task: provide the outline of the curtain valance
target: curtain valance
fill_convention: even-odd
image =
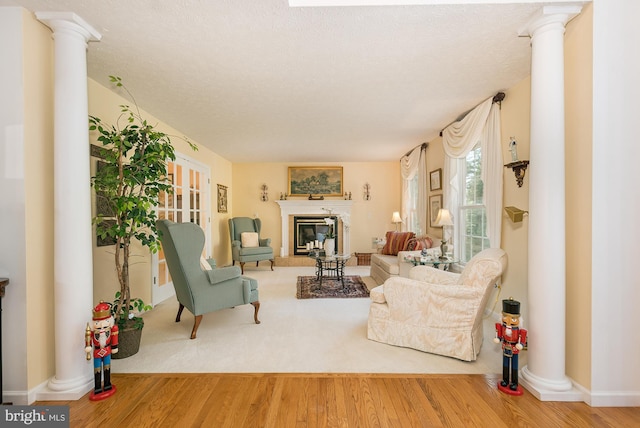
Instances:
[[[492,248],[499,248],[501,240],[503,178],[503,164],[502,151],[500,145],[500,114],[498,105],[494,103],[492,97],[480,104],[459,121],[455,122],[444,129],[442,133],[445,156],[444,181],[445,187],[445,197],[444,206],[453,213],[457,213],[461,197],[460,192],[464,190],[458,188],[458,173],[457,169],[458,159],[463,158],[480,142],[482,150],[482,178],[484,185],[484,194],[487,222],[487,234]],[[454,241],[459,243],[459,228],[454,228]]]
[[[402,219],[405,224],[410,225],[417,223],[418,230],[410,230],[420,235],[427,233],[427,193],[426,184],[427,180],[426,151],[427,144],[423,144],[417,147],[408,154],[402,157],[400,161],[400,165],[402,180]],[[418,174],[418,181],[417,198],[415,201],[415,210],[410,189],[410,183]]]

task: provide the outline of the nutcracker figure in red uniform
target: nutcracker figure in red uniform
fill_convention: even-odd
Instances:
[[[506,393],[513,395],[522,395],[522,389],[518,384],[518,356],[520,352],[526,344],[527,331],[519,327],[520,321],[520,302],[513,300],[513,297],[502,301],[503,308],[502,315],[502,323],[495,323],[496,332],[495,343],[502,342],[503,358],[503,377],[502,381],[498,382],[498,389]]]
[[[102,301],[93,309],[93,316],[91,324],[87,323],[87,328],[85,334],[85,351],[87,354],[87,359],[90,359],[92,354],[94,359],[94,391],[90,393],[90,400],[101,400],[114,394],[116,389],[111,383],[110,375],[111,361],[111,355],[118,352],[118,327],[115,325],[114,318],[111,314],[111,305]],[[102,383],[102,372],[104,372],[104,380]]]

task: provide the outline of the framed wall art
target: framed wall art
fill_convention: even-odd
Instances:
[[[288,194],[291,196],[308,196],[310,195],[336,197],[343,196],[343,167],[339,166],[315,166],[310,167],[307,166],[303,167],[288,167]]]
[[[439,211],[442,207],[443,200],[442,195],[435,195],[429,197],[429,209],[430,227],[439,227],[435,225],[437,217]]]
[[[219,184],[217,186],[217,209],[219,213],[227,213],[227,186],[226,186]]]
[[[441,170],[440,168],[430,172],[430,189],[431,191],[440,190],[442,189],[442,168]]]

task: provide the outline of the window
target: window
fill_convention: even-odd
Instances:
[[[482,160],[482,151],[479,144],[464,157],[458,160],[459,164],[458,168],[460,181],[459,188],[464,190],[460,193],[458,216],[459,222],[459,236],[458,241],[459,255],[461,262],[466,263],[476,254],[490,246],[487,234],[486,209],[484,203],[484,184],[481,178]]]
[[[415,174],[414,178],[408,181],[409,204],[405,207],[408,208],[407,213],[407,230],[414,232],[417,236],[421,236],[426,232],[421,229],[418,206],[419,202],[419,174]]]

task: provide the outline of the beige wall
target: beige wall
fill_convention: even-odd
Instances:
[[[50,30],[38,21],[28,11],[22,10],[24,46],[23,54],[25,118],[24,135],[25,176],[26,255],[26,278],[27,290],[26,311],[29,315],[27,319],[27,337],[39,339],[26,341],[27,349],[27,388],[32,389],[54,374],[55,367],[53,358],[42,358],[43,355],[51,355],[55,346],[53,326],[54,313],[53,276],[53,212],[53,117],[53,43]]]
[[[226,219],[215,211],[216,183],[231,185],[231,163],[192,140],[199,148],[196,152],[192,151],[181,132],[143,111],[142,116],[151,123],[157,124],[157,128],[172,136],[172,142],[176,151],[198,162],[209,166],[211,177],[210,196],[212,214],[211,218],[212,244],[214,251],[227,241],[221,239],[219,231],[219,223]],[[96,303],[100,300],[111,301],[119,287],[115,271],[115,265],[112,247],[95,247],[95,233],[93,238],[94,252],[94,299]],[[120,111],[119,105],[124,104],[131,105],[131,101],[89,79],[88,83],[89,105],[89,114],[100,118],[106,124],[115,124]],[[133,296],[141,298],[146,302],[151,302],[151,256],[148,248],[136,245],[131,247],[135,258],[130,266],[130,282]],[[90,133],[90,143],[96,144],[96,133]],[[95,201],[92,201],[92,211],[95,215]],[[126,76],[121,76],[123,80],[126,86]],[[91,161],[95,164],[95,159]]]
[[[386,231],[394,229],[394,225],[390,222],[393,211],[400,211],[401,185],[399,164],[400,154],[397,162],[371,162],[367,163],[347,162],[338,163],[332,162],[297,163],[293,165],[285,163],[233,163],[233,186],[229,190],[233,216],[260,217],[263,223],[262,237],[272,237],[272,245],[276,254],[280,255],[281,239],[281,222],[280,209],[276,201],[282,193],[287,193],[288,166],[305,166],[309,165],[342,166],[345,192],[351,192],[353,201],[350,232],[351,238],[351,252],[375,252],[371,245],[373,237],[383,237]],[[265,183],[269,188],[269,202],[260,201],[260,186]],[[231,262],[230,249],[226,251],[215,255],[219,263],[223,260]],[[365,183],[371,184],[371,198],[368,202],[363,199],[363,188]],[[228,227],[220,225],[226,235],[228,240]]]
[[[518,223],[512,222],[503,211],[502,236],[501,246],[507,253],[509,258],[508,267],[503,277],[502,288],[499,299],[512,297],[521,302],[521,310],[523,322],[526,328],[528,313],[528,301],[527,296],[528,276],[528,215],[525,215],[523,221]],[[518,159],[529,160],[530,134],[530,78],[527,78],[505,91],[505,97],[501,109],[501,128],[503,159],[505,164],[511,162],[511,156],[508,145],[511,137],[516,138],[517,144]],[[504,167],[503,184],[503,206],[513,206],[528,211],[529,207],[528,202],[529,189],[528,170],[525,176],[522,187],[518,187],[513,170]],[[495,306],[495,312],[500,313],[502,310],[500,302]]]
[[[592,178],[593,116],[592,112],[593,86],[593,5],[588,3],[581,14],[568,24],[565,35],[566,161],[566,241],[567,309],[566,316],[567,332],[581,332],[566,335],[566,365],[567,375],[586,388],[591,388],[592,344],[591,316],[592,300],[592,270],[590,269],[592,257]]]
[[[230,259],[230,246],[226,227],[227,221],[231,216],[230,201],[227,213],[217,213],[217,183],[226,186],[230,189],[232,188],[232,164],[228,161],[215,153],[207,149],[201,149],[195,154],[190,155],[196,157],[200,162],[204,163],[210,167],[210,217],[211,223],[210,227],[211,253],[212,258],[218,258],[220,254],[225,254],[228,250]]]
[[[437,195],[443,195],[443,204],[444,202],[444,191],[440,190],[430,191],[430,172],[440,168],[444,174],[444,147],[443,149],[442,137],[438,136],[434,140],[430,141],[426,152],[427,164],[427,183],[425,183],[429,197]],[[430,227],[430,220],[431,216],[429,204],[427,200],[427,234],[442,238],[442,228]],[[445,186],[443,181],[442,188],[444,189]],[[444,175],[442,177],[444,181]]]

